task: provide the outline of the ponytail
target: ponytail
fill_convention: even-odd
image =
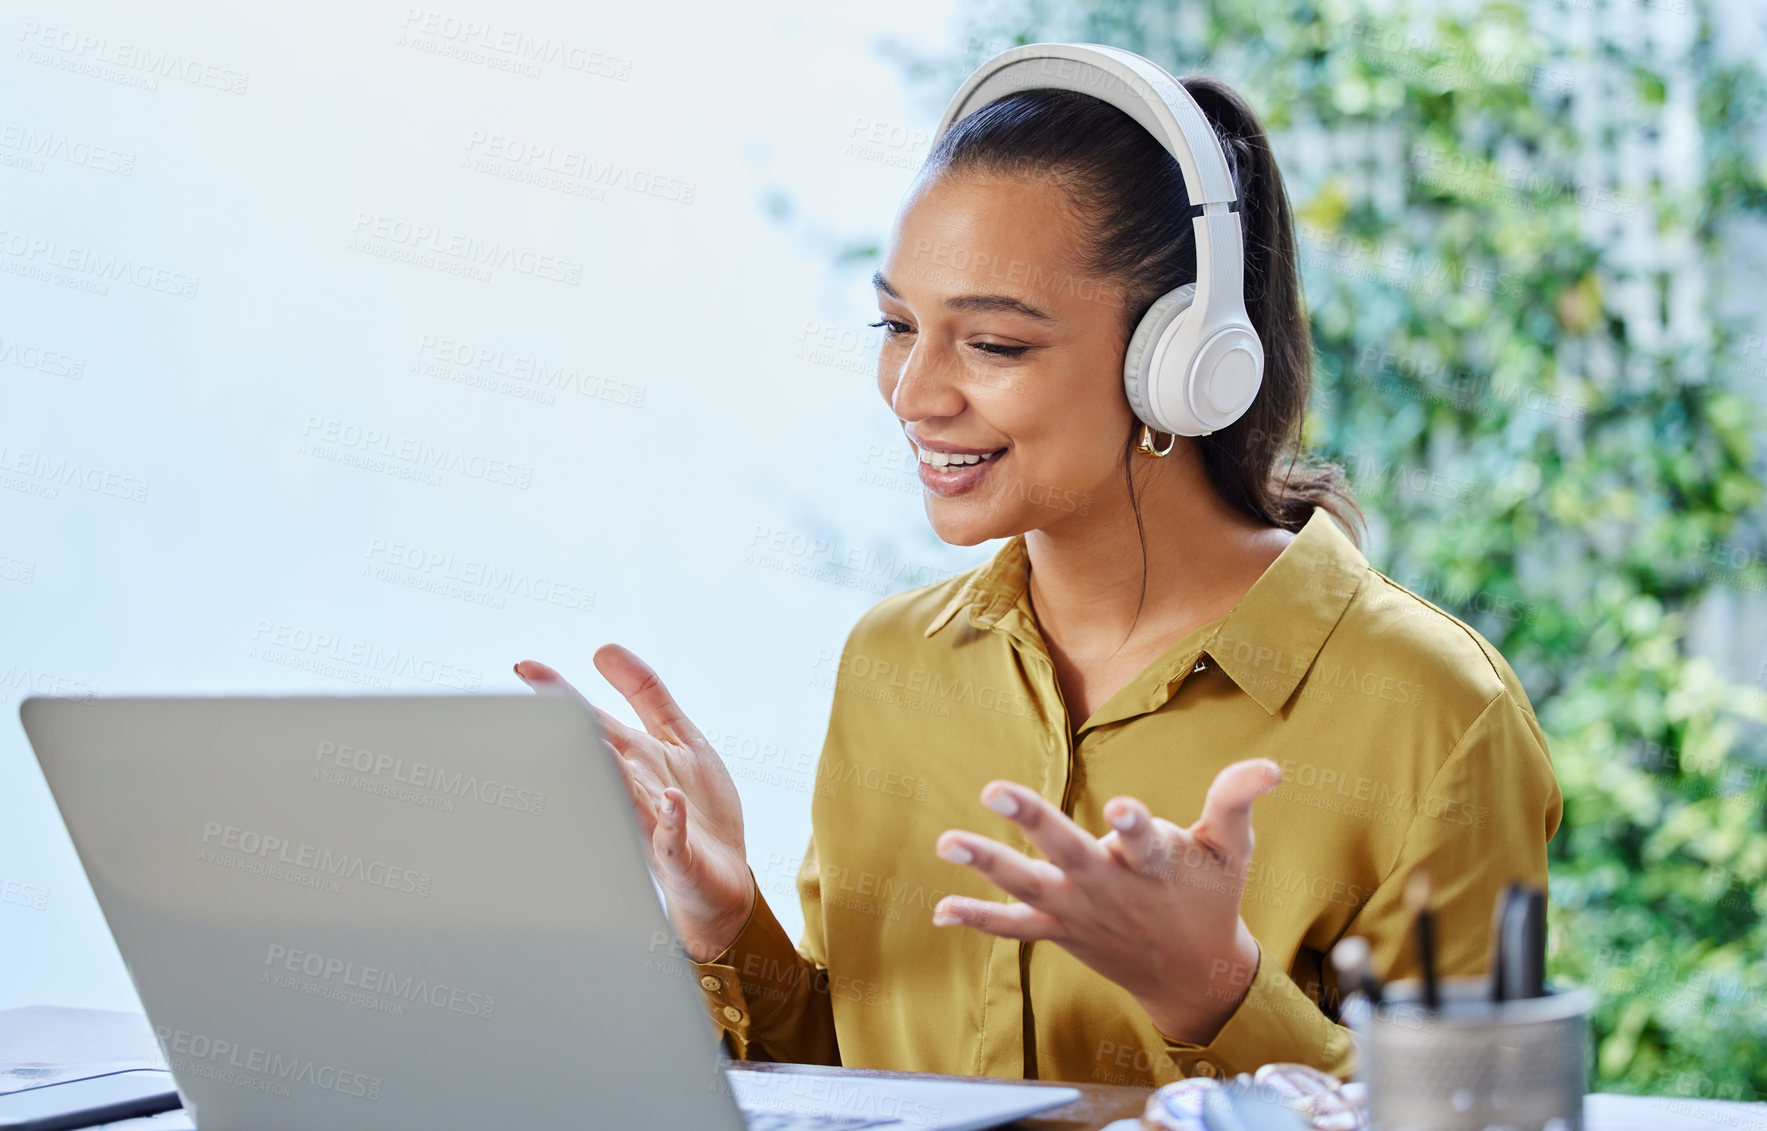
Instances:
[[[1244,245],[1246,310],[1265,350],[1264,382],[1249,411],[1234,425],[1196,441],[1211,482],[1230,504],[1260,520],[1296,532],[1319,506],[1324,508],[1359,542],[1360,512],[1338,467],[1305,457],[1300,446],[1300,431],[1312,385],[1313,346],[1301,293],[1292,213],[1283,182],[1264,128],[1249,104],[1227,84],[1213,77],[1197,76],[1182,81],[1219,135],[1236,183]]]

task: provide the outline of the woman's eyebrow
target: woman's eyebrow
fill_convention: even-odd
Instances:
[[[1055,321],[1055,317],[1012,296],[997,294],[971,294],[947,298],[944,305],[949,309],[969,311],[1015,313],[1041,321]],[[895,300],[902,301],[902,297],[879,270],[874,273],[872,280],[873,286]]]

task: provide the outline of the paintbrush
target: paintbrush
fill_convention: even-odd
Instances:
[[[1341,940],[1331,951],[1330,958],[1338,979],[1340,990],[1345,993],[1360,993],[1369,1003],[1371,1010],[1378,1009],[1382,1002],[1383,988],[1372,967],[1371,949],[1367,940],[1360,936],[1350,936]]]
[[[1440,1010],[1440,1001],[1436,967],[1434,917],[1430,908],[1431,888],[1426,869],[1420,866],[1411,873],[1404,894],[1405,905],[1414,915],[1414,927],[1420,967],[1420,1001],[1426,1011],[1434,1013]]]

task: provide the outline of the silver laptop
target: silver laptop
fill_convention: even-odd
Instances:
[[[905,1081],[796,1068],[781,1072],[733,1068],[723,1059],[690,963],[673,935],[647,868],[636,822],[590,713],[570,698],[526,695],[28,698],[20,707],[25,728],[192,1120],[204,1131],[289,1131],[520,1126],[694,1129],[882,1128],[954,1131],[993,1126],[1079,1098],[1074,1088],[978,1081]]]

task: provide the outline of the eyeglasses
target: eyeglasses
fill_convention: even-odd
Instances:
[[[1284,1112],[1295,1131],[1359,1131],[1366,1126],[1365,1086],[1345,1083],[1313,1067],[1295,1063],[1272,1063],[1228,1081],[1196,1076],[1163,1086],[1150,1097],[1143,1115],[1143,1125],[1174,1131],[1215,1131],[1246,1126],[1279,1127]],[[1255,1123],[1241,1117],[1255,1105],[1262,1119]]]

